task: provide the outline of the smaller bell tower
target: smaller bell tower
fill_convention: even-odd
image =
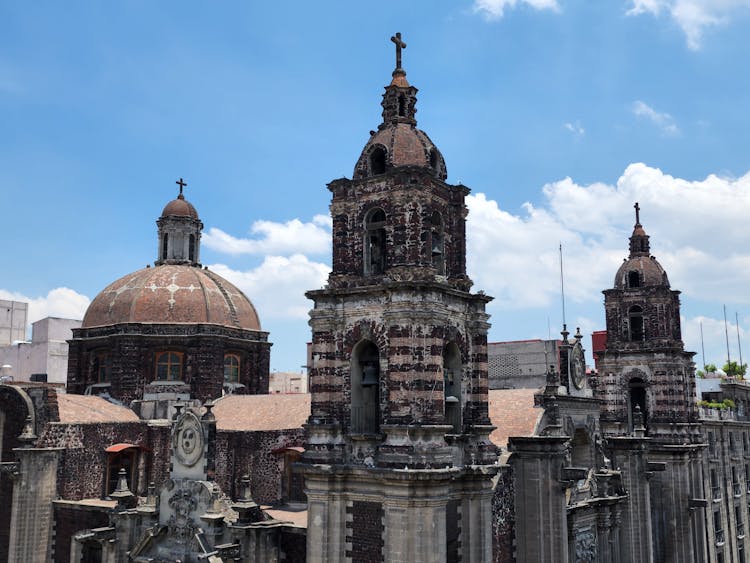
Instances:
[[[188,184],[181,178],[176,182],[179,186],[179,193],[176,199],[168,203],[163,210],[161,217],[157,220],[159,245],[157,259],[154,265],[171,264],[186,264],[200,267],[200,241],[203,225],[194,206],[187,201],[183,194],[183,188]]]

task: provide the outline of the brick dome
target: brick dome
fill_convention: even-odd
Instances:
[[[670,287],[670,284],[666,272],[657,260],[652,256],[636,256],[625,260],[618,270],[615,278],[614,289],[625,289],[635,287],[653,287],[657,286]],[[637,272],[638,276],[637,280],[639,285],[633,285],[632,282],[631,272]]]
[[[156,267],[142,269],[123,277],[106,287],[93,301],[85,313],[81,328],[87,328],[127,323],[178,324],[212,324],[251,330],[260,330],[260,322],[254,306],[242,292],[226,280],[209,270],[187,265],[164,264]]]
[[[163,217],[173,216],[184,217],[190,217],[197,220],[199,217],[197,211],[193,205],[185,199],[183,195],[179,194],[177,198],[169,202],[164,208],[161,215]]]
[[[447,176],[447,172],[445,162],[441,153],[425,133],[410,123],[388,123],[373,134],[363,150],[354,170],[354,178],[358,179],[383,173],[391,168],[411,165],[433,169],[440,179],[445,180]],[[382,163],[382,169],[378,168]]]

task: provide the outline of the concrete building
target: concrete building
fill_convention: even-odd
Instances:
[[[74,330],[81,326],[81,320],[48,317],[32,323],[32,342],[22,341],[5,346],[0,346],[0,365],[11,365],[10,373],[15,381],[43,381],[65,385],[67,380],[69,342]]]
[[[537,389],[545,385],[550,365],[554,365],[555,369],[559,370],[560,340],[548,340],[535,339],[527,340],[488,343],[488,361],[489,389],[501,389],[522,388]]]
[[[26,337],[28,310],[28,304],[24,302],[13,301],[9,300],[0,300],[0,347],[8,346],[18,341],[25,341]]]

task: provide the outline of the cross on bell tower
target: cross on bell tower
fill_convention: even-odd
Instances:
[[[395,44],[396,48],[396,68],[397,70],[402,68],[401,62],[402,60],[402,55],[401,51],[407,47],[406,43],[402,41],[400,32],[397,32],[390,40]]]

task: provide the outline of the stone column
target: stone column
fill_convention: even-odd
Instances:
[[[444,563],[446,559],[446,513],[447,497],[431,500],[421,499],[413,501],[399,501],[389,500],[385,506],[385,534],[384,561],[391,563]]]
[[[484,474],[471,480],[469,484],[477,490],[463,496],[461,506],[461,538],[462,559],[463,563],[479,563],[492,560],[492,499],[493,495],[492,482]]]
[[[307,563],[342,563],[346,561],[346,503],[339,492],[331,490],[335,485],[333,476],[307,471],[305,477],[306,492],[308,501],[307,556]]]
[[[19,475],[15,481],[11,511],[11,521],[8,563],[43,563],[50,559],[50,543],[53,526],[53,512],[52,501],[57,498],[56,475],[60,448],[14,448],[19,461]]]
[[[628,501],[623,507],[620,523],[621,537],[619,555],[620,561],[634,561],[649,563],[653,561],[653,547],[650,494],[648,465],[645,456],[649,438],[631,436],[607,438],[611,450],[613,466],[622,471],[623,483],[628,494]]]
[[[512,453],[509,462],[513,468],[515,492],[517,563],[567,563],[569,559],[568,554],[566,501],[563,487],[560,481],[568,436],[536,436],[534,437],[510,437],[510,449]]]

